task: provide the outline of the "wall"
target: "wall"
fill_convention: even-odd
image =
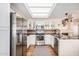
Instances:
[[[31,30],[33,26],[34,23],[35,27],[37,25],[49,25],[49,29],[52,29],[51,26],[52,25],[56,26],[54,27],[57,28],[57,25],[62,23],[61,22],[62,19],[28,19],[27,24],[28,30],[29,28],[29,24],[31,24]]]
[[[0,3],[0,57],[2,55],[9,56],[10,54],[10,18],[9,20],[10,17],[9,12],[10,8],[9,10],[10,6],[9,8],[10,5],[7,3]]]

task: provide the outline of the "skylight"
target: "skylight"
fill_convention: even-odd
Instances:
[[[28,0],[27,5],[29,9],[27,9],[31,11],[29,11],[31,14],[32,18],[42,18],[40,17],[45,18],[47,18],[50,14],[50,12],[52,8],[54,5],[54,3],[51,3],[50,0],[47,0],[50,2],[45,2],[45,0],[43,4],[42,1],[43,0],[39,0],[42,2],[40,3],[36,0],[38,2],[33,3],[35,2],[31,1],[29,2]],[[51,0],[51,1],[52,1],[53,0]]]
[[[32,14],[32,18],[48,18],[48,14]]]
[[[46,13],[44,12],[48,13],[49,12],[51,8],[40,8],[42,7],[38,8],[39,7],[35,8],[30,8],[30,11],[33,13]]]
[[[48,16],[48,14],[32,14],[33,17],[38,17],[36,16],[43,17]]]

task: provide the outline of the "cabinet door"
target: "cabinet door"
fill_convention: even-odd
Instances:
[[[51,44],[51,35],[46,35],[44,36],[45,42],[45,44]]]

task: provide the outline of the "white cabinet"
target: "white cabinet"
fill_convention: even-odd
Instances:
[[[55,37],[53,36],[51,36],[51,45],[54,49],[55,40]]]
[[[46,35],[44,36],[45,42],[45,44],[51,44],[51,42],[52,36],[50,35]]]
[[[36,36],[37,35],[31,35],[27,36],[27,49],[30,45],[34,45],[35,44]]]
[[[48,44],[52,46],[53,48],[54,46],[54,40],[55,42],[54,36],[50,35],[46,35],[44,36],[45,42],[45,44]]]

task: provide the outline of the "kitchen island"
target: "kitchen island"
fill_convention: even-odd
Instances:
[[[56,47],[55,45],[54,47],[58,53],[58,56],[79,56],[79,39],[77,39],[71,38],[73,39],[69,38],[71,39],[60,38],[59,40],[59,38],[55,39],[59,41],[55,43]]]

